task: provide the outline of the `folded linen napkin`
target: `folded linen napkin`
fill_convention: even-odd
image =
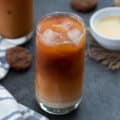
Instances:
[[[0,84],[0,120],[48,120],[48,118],[44,117],[45,116],[38,114],[40,113],[37,113],[30,109],[18,103],[17,102],[13,96],[2,86]]]
[[[1,54],[0,59],[0,80],[4,78],[7,74],[9,70],[9,66],[5,58],[5,53],[4,52],[0,52],[0,56]]]

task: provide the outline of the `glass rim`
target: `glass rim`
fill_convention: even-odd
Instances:
[[[55,11],[57,12],[52,12],[45,15],[41,17],[39,21],[38,22],[37,27],[37,31],[35,32],[39,33],[39,25],[42,21],[47,19],[51,17],[58,16],[66,16],[71,17],[75,19],[81,24],[82,24],[83,32],[81,38],[86,34],[86,28],[85,23],[83,19],[83,18],[78,15],[74,13],[68,12],[61,12]]]

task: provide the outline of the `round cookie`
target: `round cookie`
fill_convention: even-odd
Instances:
[[[97,5],[97,0],[71,0],[71,4],[74,9],[78,11],[87,12],[88,12],[94,9]]]
[[[15,48],[11,48],[7,50],[6,54],[6,58],[8,63],[11,67],[12,68],[17,71],[23,71],[29,68],[32,62],[32,56],[30,52],[30,51],[25,48],[21,47],[13,47]]]
[[[120,6],[120,0],[114,0],[114,5],[116,6]]]

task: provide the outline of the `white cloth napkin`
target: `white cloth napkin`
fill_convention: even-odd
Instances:
[[[18,103],[17,102],[14,98],[4,87],[0,85],[0,120],[48,120],[48,118],[44,117],[45,116],[39,114],[28,108]]]
[[[0,80],[4,78],[7,74],[9,70],[9,66],[6,60],[4,52],[0,52],[1,53],[0,60]]]

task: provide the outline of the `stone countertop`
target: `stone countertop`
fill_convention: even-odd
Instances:
[[[84,85],[83,96],[83,100],[79,108],[75,111],[68,115],[62,116],[55,116],[49,115],[42,111],[37,105],[35,101],[34,92],[34,64],[34,60],[31,68],[26,72],[21,73],[17,73],[12,70],[11,69],[7,77],[2,81],[1,82],[15,97],[19,102],[41,113],[42,113],[50,118],[50,120],[120,120],[120,71],[117,71],[113,72],[108,70],[103,66],[94,61],[87,58],[85,64],[85,76]],[[63,11],[72,12],[82,16],[87,26],[89,23],[89,19],[90,17],[95,11],[88,13],[84,14],[79,12],[74,11],[70,6],[70,0],[34,0],[35,24],[38,23],[39,18],[44,15],[51,12],[58,11]],[[33,55],[33,59],[35,56],[35,35],[34,33],[33,39],[28,43],[24,46],[30,49]],[[112,0],[98,0],[99,2],[97,9],[113,5],[112,4]]]

